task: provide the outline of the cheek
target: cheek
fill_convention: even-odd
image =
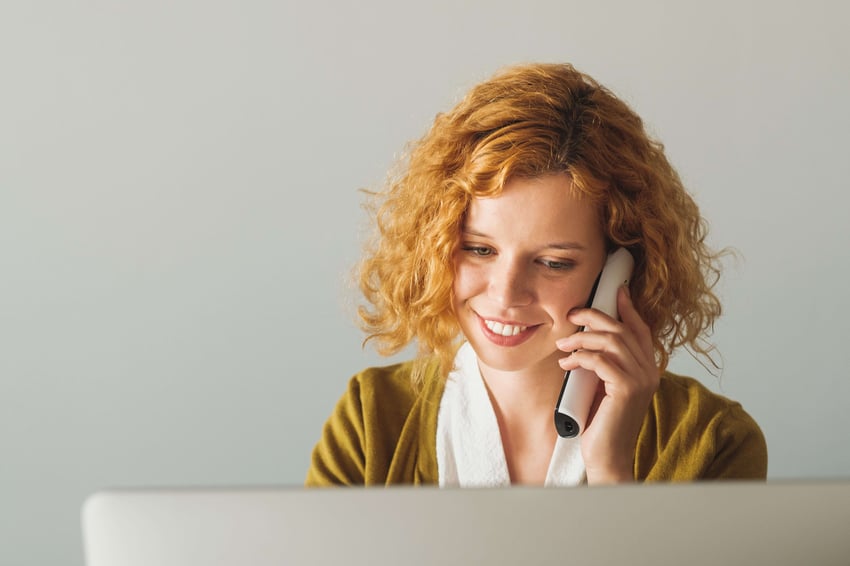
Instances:
[[[588,298],[593,282],[587,283],[580,281],[565,286],[563,285],[554,286],[546,290],[546,297],[545,301],[547,305],[552,317],[564,324],[569,324],[567,321],[567,313],[574,308],[581,308],[586,306]]]
[[[466,263],[456,261],[454,267],[453,296],[456,301],[463,301],[474,295],[478,286],[477,282],[481,277],[477,270],[472,266]]]
[[[562,323],[566,323],[567,313],[573,308],[584,305],[584,301],[579,298],[579,294],[573,290],[561,288],[549,290],[546,294],[545,304],[547,305],[552,317]]]

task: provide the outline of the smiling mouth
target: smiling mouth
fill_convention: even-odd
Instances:
[[[495,334],[506,337],[516,336],[529,328],[529,326],[506,324],[499,322],[484,319],[484,323],[489,330]]]

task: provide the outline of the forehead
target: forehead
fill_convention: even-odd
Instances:
[[[586,199],[577,197],[571,187],[571,178],[564,173],[537,178],[518,178],[510,180],[498,196],[473,198],[468,209],[464,225],[466,231],[482,232],[490,236],[505,234],[519,235],[531,239],[541,238],[545,239],[582,241],[586,245],[603,239],[601,225],[596,207]]]

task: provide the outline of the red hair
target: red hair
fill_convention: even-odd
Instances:
[[[569,65],[537,64],[509,68],[473,88],[450,112],[438,115],[428,133],[411,147],[406,164],[383,192],[372,194],[377,231],[359,267],[359,283],[367,304],[358,309],[362,327],[383,355],[394,354],[416,339],[423,364],[436,355],[444,376],[450,370],[460,331],[451,306],[453,273],[452,258],[464,213],[473,197],[497,195],[510,178],[565,173],[571,177],[574,192],[596,204],[609,247],[626,246],[636,259],[630,291],[637,310],[650,327],[659,367],[664,370],[674,349],[682,345],[708,357],[705,340],[722,308],[712,289],[719,276],[719,257],[705,244],[706,226],[697,206],[664,154],[663,145],[647,136],[641,118],[607,89]]]

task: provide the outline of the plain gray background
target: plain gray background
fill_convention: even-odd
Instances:
[[[366,226],[358,188],[378,188],[406,142],[423,134],[436,112],[448,109],[468,88],[505,65],[525,61],[568,61],[597,78],[634,106],[661,141],[710,221],[714,246],[736,246],[742,259],[729,264],[720,290],[726,309],[713,337],[726,362],[722,378],[716,379],[685,354],[670,366],[740,401],[763,426],[770,448],[770,478],[850,477],[847,318],[850,93],[848,9],[836,2],[574,2],[565,0],[452,2],[361,2],[4,0],[0,6],[0,545],[0,564],[81,565],[78,511],[86,495],[102,487],[131,485],[300,484],[313,443],[351,373],[384,360],[360,347],[361,336],[352,321],[357,294],[346,281]]]

